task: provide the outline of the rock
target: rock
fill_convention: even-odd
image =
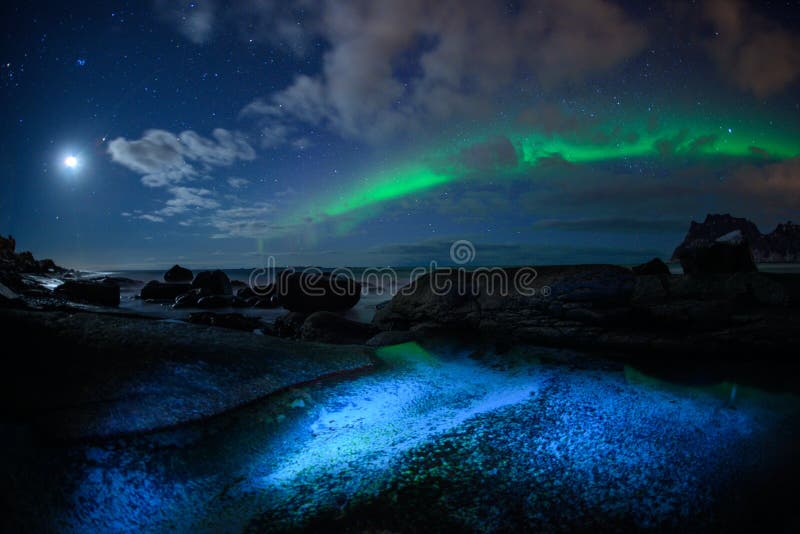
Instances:
[[[308,341],[314,341],[339,344],[362,344],[375,335],[378,331],[376,327],[370,324],[357,322],[328,311],[320,311],[312,314],[305,319],[300,330],[300,339]]]
[[[291,338],[299,337],[301,328],[308,315],[301,312],[290,312],[276,318],[274,324],[274,334],[280,337]]]
[[[14,254],[16,247],[16,242],[12,235],[9,235],[7,238],[0,236],[0,254]]]
[[[500,285],[489,283],[483,274],[440,271],[421,276],[413,285],[403,289],[385,306],[376,311],[373,323],[384,330],[413,330],[420,325],[482,334],[496,338],[507,337],[512,338],[520,332],[552,332],[567,339],[571,333],[566,329],[554,328],[554,324],[569,310],[612,309],[628,305],[634,290],[635,277],[630,269],[609,265],[580,265],[576,266],[545,266],[534,269],[528,267],[497,269],[495,274],[508,281],[507,291]],[[569,312],[591,322],[611,320],[611,315],[592,310]]]
[[[175,309],[178,309],[192,307],[196,307],[199,297],[197,291],[190,291],[177,297],[172,307]]]
[[[415,341],[419,339],[417,332],[409,331],[385,331],[377,334],[365,342],[366,346],[379,347],[397,345]]]
[[[191,282],[193,279],[193,274],[191,270],[176,264],[164,273],[163,277],[166,282]]]
[[[56,293],[64,296],[68,299],[87,303],[105,306],[118,306],[120,302],[120,288],[114,284],[80,280],[67,280],[55,289]]]
[[[190,291],[193,287],[187,283],[165,283],[154,280],[152,280],[141,289],[140,296],[141,300],[156,301],[173,301],[179,296]]]
[[[701,275],[757,271],[753,255],[749,245],[739,233],[737,237],[736,233],[726,235],[727,241],[716,241],[710,244],[698,243],[681,251],[680,260],[684,273],[690,275]]]
[[[225,313],[223,314],[211,312],[196,312],[189,314],[188,322],[195,324],[201,324],[226,328],[245,331],[253,331],[264,325],[258,317],[247,317],[237,313]]]
[[[633,273],[639,276],[653,275],[666,276],[670,276],[670,271],[668,266],[659,258],[653,258],[653,259],[644,264],[638,265],[632,268]]]
[[[766,276],[760,273],[737,273],[725,279],[724,286],[725,296],[746,305],[751,305],[755,304],[767,306],[786,306],[790,304],[790,295],[785,285],[780,283],[777,279]]]
[[[672,260],[679,260],[685,250],[699,245],[708,246],[724,236],[729,236],[738,230],[743,238],[750,246],[755,261],[759,263],[778,262],[800,262],[800,225],[789,222],[777,225],[776,229],[768,234],[762,234],[754,223],[744,218],[733,217],[728,214],[709,214],[703,223],[692,221],[688,232],[683,242],[673,252]]]
[[[213,294],[215,295],[205,296],[198,299],[196,305],[201,308],[216,308],[231,307],[233,304],[233,297],[230,295],[225,295]]]
[[[233,295],[231,283],[227,275],[221,270],[203,271],[197,274],[192,282],[191,287],[195,289],[201,289],[205,290],[211,295]]]
[[[5,285],[0,282],[0,306],[7,307],[17,307],[24,304],[20,296]]]
[[[631,300],[634,305],[639,305],[662,301],[667,298],[669,294],[668,289],[668,282],[662,279],[662,276],[652,275],[637,275]]]
[[[276,291],[277,299],[281,306],[291,311],[305,312],[309,313],[317,311],[343,311],[351,308],[359,302],[361,290],[361,284],[350,278],[343,276],[332,277],[326,274],[303,272],[283,271],[279,277]]]

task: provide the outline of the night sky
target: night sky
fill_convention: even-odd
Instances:
[[[0,183],[0,234],[13,234],[19,246],[71,268],[158,268],[178,262],[190,266],[251,267],[273,254],[279,265],[410,265],[445,259],[453,239],[473,240],[479,264],[604,262],[633,263],[669,253],[682,238],[691,219],[702,220],[709,211],[748,217],[767,233],[780,221],[800,218],[800,2],[614,2],[602,0],[547,0],[523,2],[436,1],[277,2],[270,0],[160,2],[6,2],[2,8]]]

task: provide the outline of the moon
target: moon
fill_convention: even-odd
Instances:
[[[65,166],[71,169],[77,168],[78,164],[78,160],[76,156],[71,155],[67,157],[66,157],[64,161]]]

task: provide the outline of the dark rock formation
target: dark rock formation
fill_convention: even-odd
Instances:
[[[301,312],[290,312],[276,318],[274,324],[274,334],[280,337],[289,338],[295,338],[299,337],[301,328],[308,315]]]
[[[668,276],[671,274],[668,266],[659,258],[654,258],[646,263],[632,267],[632,272],[638,276],[643,275],[649,275]]]
[[[374,323],[383,329],[406,330],[414,325],[429,323],[464,330],[513,333],[520,334],[544,315],[555,317],[590,316],[599,321],[604,317],[610,317],[610,310],[629,301],[634,287],[635,277],[629,269],[610,265],[578,265],[580,266],[537,267],[535,279],[523,280],[524,275],[531,274],[530,268],[509,268],[500,270],[510,285],[505,289],[497,284],[493,286],[468,272],[461,280],[458,271],[448,272],[441,271],[423,276],[415,281],[412,292],[406,288],[396,295],[390,303],[376,312]],[[450,290],[441,291],[444,286]]]
[[[196,307],[198,301],[200,297],[198,291],[193,290],[178,296],[175,300],[172,307],[176,309],[192,307]]]
[[[16,240],[10,235],[6,238],[0,235],[0,254],[6,255],[7,254],[14,254],[16,247]]]
[[[215,270],[213,271],[203,271],[197,274],[192,282],[191,287],[195,289],[202,289],[210,295],[233,295],[231,283],[227,275],[222,270]]]
[[[709,246],[722,236],[738,230],[752,250],[755,261],[759,263],[780,262],[800,262],[800,226],[791,222],[779,224],[773,232],[768,234],[762,234],[754,223],[744,218],[737,218],[727,214],[709,214],[703,223],[692,221],[688,232],[684,240],[673,252],[672,259],[679,260],[686,249],[698,246]]]
[[[24,304],[20,295],[15,292],[0,282],[0,307],[18,307]]]
[[[362,344],[375,335],[379,330],[373,325],[354,321],[328,311],[320,311],[312,314],[305,319],[300,330],[300,338],[304,340],[340,344]]]
[[[189,314],[188,322],[195,324],[201,324],[251,332],[264,325],[258,317],[247,317],[238,313],[195,312]]]
[[[55,289],[56,293],[64,296],[70,300],[105,306],[118,306],[120,302],[120,287],[111,283],[106,283],[83,280],[67,280]]]
[[[173,301],[179,296],[190,291],[193,287],[187,283],[165,283],[154,280],[149,282],[141,289],[140,296],[141,300],[158,301]]]
[[[247,285],[237,291],[237,298],[243,300],[248,306],[267,309],[277,308],[281,305],[278,301],[274,284],[271,284],[264,288],[257,288],[259,291],[255,291]]]
[[[349,309],[359,302],[362,285],[353,279],[343,276],[337,276],[333,277],[326,274],[303,272],[284,271],[279,277],[276,293],[279,304],[288,310],[309,313],[317,311],[341,311]]]
[[[163,277],[166,282],[191,282],[194,276],[191,270],[176,264],[166,272]]]
[[[271,393],[326,376],[372,366],[371,349],[363,347],[320,346],[299,341],[291,341],[224,328],[107,314],[51,311],[45,312],[0,308],[0,324],[4,324],[5,343],[25,347],[25,357],[16,358],[13,371],[0,374],[1,410],[5,420],[36,422],[36,430],[63,438],[96,438],[148,431],[203,419],[243,405]]]
[[[216,294],[214,295],[205,296],[198,299],[196,305],[201,308],[218,308],[229,307],[233,305],[233,297],[230,295],[222,295]]]
[[[710,243],[703,241],[696,241],[681,251],[680,260],[684,273],[690,275],[701,275],[746,272],[753,272],[757,271],[752,251],[748,243],[744,238],[740,230],[735,230]]]
[[[377,311],[373,323],[383,330],[398,331],[398,340],[404,340],[407,332],[425,336],[443,331],[456,332],[460,335],[477,334],[487,339],[513,343],[519,342],[566,347],[627,351],[641,355],[695,354],[705,357],[760,357],[772,350],[770,357],[785,357],[800,349],[800,337],[793,333],[793,322],[800,320],[800,276],[756,273],[712,274],[701,277],[682,275],[661,276],[651,275],[634,276],[627,268],[600,266],[540,267],[534,285],[538,293],[529,296],[513,292],[493,294],[483,287],[472,293],[457,292],[455,283],[446,291],[433,291],[430,275],[419,278],[414,285],[400,291],[388,304]],[[513,280],[516,269],[505,269],[506,275]]]
[[[66,270],[60,267],[51,259],[36,260],[31,252],[27,251],[16,253],[16,243],[12,235],[7,238],[0,236],[0,272],[8,272],[38,274],[62,273]]]

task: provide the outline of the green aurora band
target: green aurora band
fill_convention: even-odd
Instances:
[[[413,194],[430,190],[451,182],[482,177],[521,179],[534,177],[530,172],[545,158],[560,158],[572,164],[589,164],[622,160],[645,159],[679,162],[698,160],[740,159],[752,162],[768,162],[800,156],[800,131],[794,126],[781,129],[763,118],[752,121],[737,120],[732,128],[723,122],[710,117],[704,120],[674,120],[654,127],[652,120],[626,121],[626,127],[585,128],[577,131],[548,134],[519,128],[499,129],[455,143],[445,144],[437,150],[424,154],[418,161],[428,162],[407,165],[366,175],[349,189],[332,197],[319,199],[302,216],[315,221],[336,217]],[[497,166],[477,172],[458,161],[458,156],[464,149],[503,137],[507,138],[516,150],[517,161],[515,165]]]

